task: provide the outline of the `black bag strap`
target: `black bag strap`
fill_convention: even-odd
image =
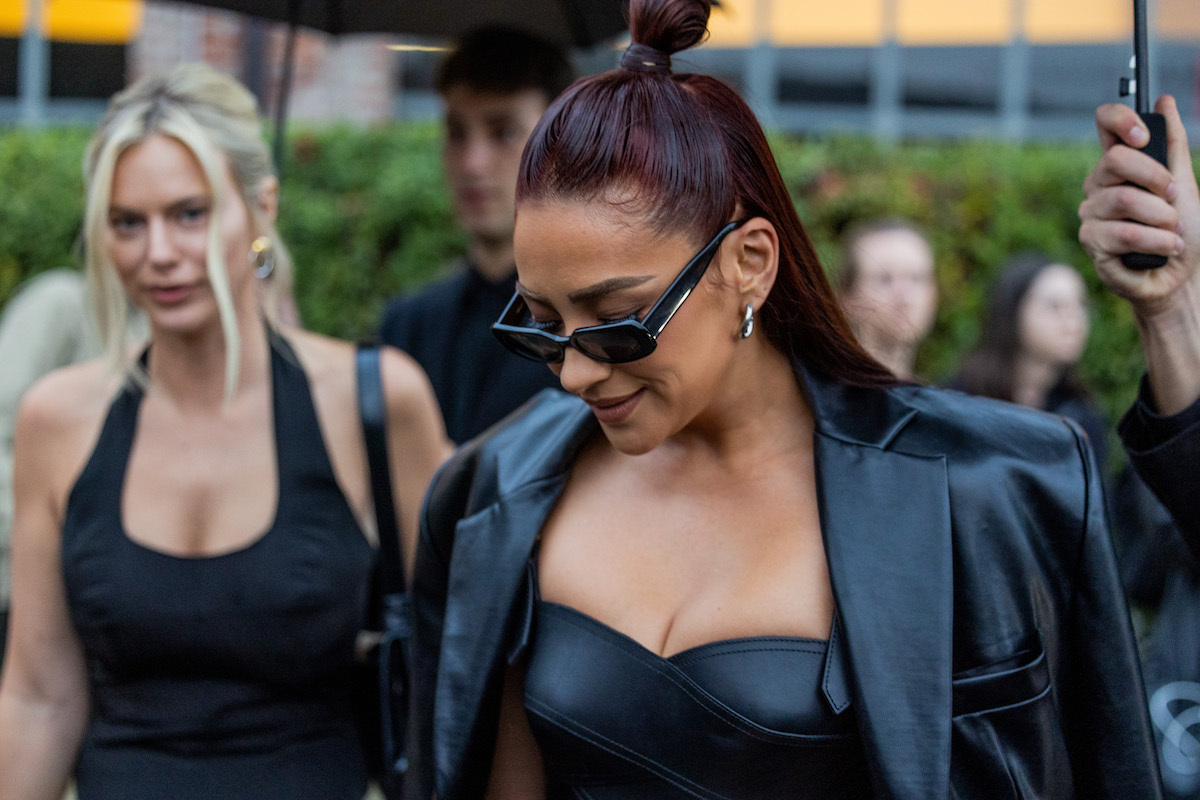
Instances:
[[[387,449],[386,403],[381,376],[381,347],[373,343],[360,343],[356,353],[357,395],[368,461],[380,554],[380,587],[385,595],[402,593],[407,591],[400,540],[400,533],[393,496]]]

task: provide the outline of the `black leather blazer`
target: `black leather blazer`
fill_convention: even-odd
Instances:
[[[1105,520],[1100,483],[1086,439],[1075,423],[1012,405],[924,387],[861,389],[834,384],[798,370],[816,418],[815,449],[820,516],[835,600],[844,628],[854,704],[876,797],[909,800],[1069,798],[1136,800],[1161,796],[1137,658]],[[503,673],[526,625],[526,564],[542,523],[560,495],[577,449],[598,427],[585,404],[560,392],[545,392],[501,426],[457,452],[436,477],[426,499],[414,585],[417,754],[414,759],[417,797],[482,798],[491,764]]]

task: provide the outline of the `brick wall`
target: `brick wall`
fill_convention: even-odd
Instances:
[[[273,112],[280,85],[286,38],[286,24],[270,22],[260,23],[261,35],[255,36],[250,19],[237,13],[207,9],[178,2],[157,2],[151,0],[145,3],[142,31],[131,44],[129,54],[129,80],[164,70],[182,61],[204,61],[243,80],[256,92],[268,115]],[[375,35],[354,35],[338,38],[301,28],[297,37],[292,88],[289,99],[289,119],[322,121],[343,120],[365,123],[390,117],[395,89],[392,65],[396,56],[385,47],[390,37]],[[254,86],[255,60],[259,60],[263,84]]]

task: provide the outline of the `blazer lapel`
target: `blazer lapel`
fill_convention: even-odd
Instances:
[[[506,644],[518,621],[514,615],[524,613],[531,599],[523,589],[529,559],[542,525],[563,490],[573,454],[596,426],[586,405],[563,394],[557,402],[566,409],[559,424],[536,430],[531,441],[497,453],[498,500],[456,523],[443,623],[441,653],[434,698],[434,754],[439,797],[461,797],[460,787],[441,785],[446,776],[457,776],[468,783],[479,780],[463,765],[490,763],[491,755],[471,752],[482,742],[490,742],[497,720],[500,685],[508,662]]]
[[[900,432],[918,413],[890,392],[824,386],[810,378],[808,388],[818,426],[814,450],[818,480],[818,502],[833,591],[844,633],[859,724],[879,796],[901,800],[945,800],[949,794],[953,571],[948,482],[944,455],[912,455],[891,449]]]
[[[470,758],[469,745],[480,740],[478,725],[493,726],[496,703],[487,693],[497,692],[507,660],[503,655],[510,621],[523,597],[521,585],[539,528],[563,486],[543,482],[493,504],[474,516],[462,520],[457,524],[443,627],[442,658],[435,689],[436,766],[440,775],[461,775],[463,763],[485,763]],[[457,796],[453,788],[438,786],[441,796]]]

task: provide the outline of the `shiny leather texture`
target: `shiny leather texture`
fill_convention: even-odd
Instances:
[[[644,797],[671,800],[739,798],[746,800],[862,800],[871,796],[862,748],[851,711],[843,706],[838,714],[823,688],[826,673],[837,668],[825,641],[782,637],[756,637],[713,642],[664,658],[600,622],[569,607],[544,602],[537,605],[537,617],[525,679],[525,705],[531,727],[540,748],[552,800],[627,800]]]
[[[875,797],[903,800],[1066,798],[1139,800],[1161,796],[1133,636],[1105,519],[1099,475],[1082,431],[1069,420],[995,401],[918,386],[871,389],[834,384],[796,367],[816,422],[814,437],[818,501],[835,602],[844,631],[853,705]],[[426,498],[415,578],[416,796],[450,800],[483,797],[491,764],[503,674],[528,622],[521,599],[527,564],[539,530],[565,485],[576,451],[599,428],[587,407],[575,398],[553,391],[541,394],[501,426],[460,450],[438,473]]]

